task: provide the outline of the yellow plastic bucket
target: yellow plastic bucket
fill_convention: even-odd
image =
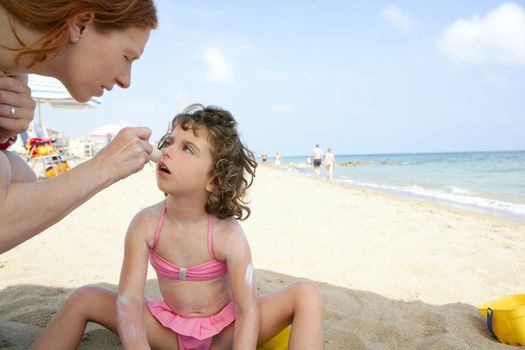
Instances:
[[[288,350],[288,342],[290,334],[291,328],[291,326],[288,326],[275,336],[267,342],[256,349],[259,350]]]
[[[478,306],[479,312],[486,318],[489,331],[502,343],[513,345],[525,345],[525,294],[517,294],[498,299]]]

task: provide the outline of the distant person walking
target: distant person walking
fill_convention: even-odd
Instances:
[[[331,148],[328,148],[327,155],[326,153],[325,159],[325,163],[327,174],[327,180],[331,181],[333,178],[333,171],[336,165],[336,160]]]
[[[323,157],[323,152],[321,148],[320,148],[318,144],[317,143],[314,149],[313,149],[311,153],[311,157],[313,161],[314,170],[316,175],[316,178],[319,179],[320,175],[320,167],[322,163]]]
[[[281,163],[281,156],[279,152],[276,152],[274,159],[274,162],[275,166],[279,167]]]
[[[266,151],[263,151],[261,154],[261,158],[262,164],[266,164],[267,160],[267,155]]]

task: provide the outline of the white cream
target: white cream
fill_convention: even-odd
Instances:
[[[245,282],[247,287],[249,287],[252,285],[253,281],[253,268],[252,263],[249,263],[246,269],[245,276]]]
[[[133,306],[131,305],[134,299],[139,299],[137,298],[131,298],[125,295],[119,295],[116,302],[117,306],[117,319],[119,326],[119,334],[123,339],[124,342],[130,341],[133,339],[137,339],[146,340],[147,337],[145,328],[137,325],[136,322],[133,322]]]
[[[150,160],[154,162],[158,162],[160,160],[161,156],[162,155],[160,150],[155,146],[151,145],[153,146],[153,150],[150,155]]]

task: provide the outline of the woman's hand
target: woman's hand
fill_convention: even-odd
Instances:
[[[148,141],[151,134],[151,129],[143,127],[137,127],[133,128],[125,128],[120,131],[110,144],[97,153],[93,159],[100,162],[103,168],[109,172],[113,183],[128,176],[142,169],[145,163],[149,161],[153,148]]]
[[[8,76],[0,70],[0,143],[6,142],[9,138],[27,130],[32,119],[33,121],[36,104],[31,95],[31,91],[28,85],[28,78],[27,74]]]

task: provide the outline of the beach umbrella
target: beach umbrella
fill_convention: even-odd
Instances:
[[[109,136],[113,137],[118,134],[118,133],[124,126],[116,124],[106,124],[101,126],[100,126],[95,129],[91,131],[90,136],[101,137],[105,137]]]
[[[55,108],[69,108],[80,109],[97,107],[102,104],[102,100],[95,96],[86,102],[78,102],[72,98],[67,89],[63,86],[61,82],[54,78],[41,76],[33,74],[29,74],[29,85],[33,99],[38,103],[48,103]]]
[[[39,131],[35,130],[38,137],[49,138],[43,125],[40,107],[41,103],[49,103],[54,108],[81,109],[99,107],[102,103],[102,99],[95,97],[91,98],[89,101],[81,103],[74,100],[62,83],[54,78],[41,76],[34,74],[29,74],[29,85],[33,99],[37,102],[38,110],[38,125]]]

